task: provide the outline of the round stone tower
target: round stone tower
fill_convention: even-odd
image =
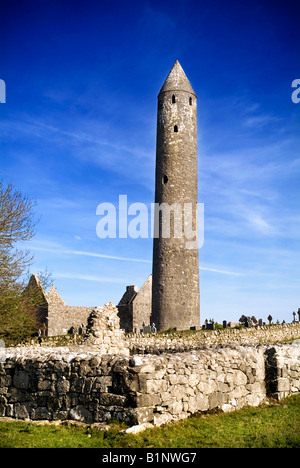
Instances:
[[[153,258],[152,313],[151,320],[159,331],[171,328],[182,330],[200,326],[199,264],[198,255],[197,188],[197,98],[180,64],[176,61],[167,78],[158,96],[157,137],[156,162],[155,209]]]

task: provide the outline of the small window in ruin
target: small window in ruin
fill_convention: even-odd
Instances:
[[[190,97],[189,100],[189,104],[192,105],[192,97]]]
[[[174,127],[174,132],[178,133],[176,132],[178,132],[178,127],[176,124]]]
[[[172,103],[175,103],[176,101],[175,95],[173,93],[172,98]]]
[[[167,175],[163,175],[163,184],[167,184],[168,180],[168,176]]]

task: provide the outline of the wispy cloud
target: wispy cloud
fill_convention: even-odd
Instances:
[[[274,115],[260,114],[262,115],[257,115],[250,117],[246,118],[244,122],[243,123],[246,127],[255,128],[257,129],[261,127],[264,127],[270,124],[280,121],[281,120],[277,117],[273,116]]]
[[[276,233],[276,231],[275,227],[271,225],[259,211],[246,207],[241,207],[239,211],[239,215],[245,219],[249,226],[253,229],[263,234],[268,235],[272,235]]]
[[[205,229],[210,236],[223,234],[223,238],[237,236],[252,243],[251,235],[256,234],[265,237],[293,239],[299,238],[299,221],[294,213],[294,201],[288,197],[289,187],[296,187],[298,174],[300,174],[298,137],[278,139],[268,144],[264,142],[248,148],[235,149],[227,152],[208,154],[203,147],[203,153],[198,160],[203,167],[201,171],[200,196],[199,200],[205,204]],[[284,183],[287,190],[283,190]]]
[[[99,253],[83,251],[79,251],[75,250],[58,248],[53,248],[34,246],[35,245],[31,246],[30,245],[30,249],[35,251],[39,251],[52,253],[60,255],[75,255],[93,257],[108,259],[112,260],[127,261],[133,262],[152,263],[150,260],[134,258],[117,256],[110,255]]]
[[[94,282],[106,282],[120,284],[126,284],[128,283],[128,279],[113,277],[99,276],[89,275],[85,275],[68,273],[56,272],[55,275],[57,278],[68,279],[80,280]]]
[[[110,255],[95,252],[81,251],[62,248],[60,245],[59,247],[55,245],[51,247],[46,245],[48,244],[47,241],[45,246],[34,245],[30,247],[32,251],[37,251],[53,253],[59,255],[77,255],[91,257],[101,258],[111,260],[137,262],[152,264],[152,260],[134,258],[130,257],[126,257]],[[242,273],[220,268],[200,265],[199,268],[200,270],[207,271],[220,274],[236,276],[242,276]],[[76,278],[80,279],[78,275],[75,275],[71,273],[65,273],[63,277],[61,273],[55,273],[55,276],[59,277],[72,278]],[[98,281],[102,281],[101,277],[90,276],[84,275],[80,275],[84,279],[89,279],[95,281],[100,280]],[[127,281],[123,280],[117,279],[118,282],[123,281]],[[107,281],[110,281],[109,277]]]
[[[13,119],[6,123],[10,129],[13,127],[19,132],[26,133],[45,139],[49,138],[53,139],[53,134],[60,135],[66,137],[66,142],[74,141],[72,143],[82,143],[86,145],[87,143],[98,146],[109,147],[118,152],[124,152],[132,154],[139,158],[143,158],[150,155],[145,149],[144,146],[137,146],[127,145],[119,141],[115,138],[107,138],[99,137],[99,127],[101,128],[102,124],[98,121],[84,121],[84,125],[90,130],[88,132],[81,130],[83,129],[70,131],[63,128],[47,124],[43,121],[25,117],[17,119]],[[80,122],[78,121],[76,126],[80,126]],[[107,130],[102,132],[107,134]]]
[[[22,142],[27,141],[34,142],[38,145],[46,143],[56,152],[64,151],[68,156],[80,164],[84,163],[91,167],[104,169],[124,179],[133,180],[149,189],[153,188],[154,178],[155,146],[153,135],[148,138],[152,129],[140,134],[137,130],[124,134],[114,122],[108,123],[103,116],[97,119],[83,119],[81,115],[76,115],[72,121],[72,126],[64,120],[59,119],[56,126],[42,118],[37,118],[25,115],[20,115],[1,122],[1,129],[9,138],[13,138],[17,135],[22,138]],[[143,177],[140,176],[142,170]]]
[[[202,270],[211,272],[216,273],[227,275],[236,276],[242,276],[242,273],[232,272],[234,271],[223,270],[214,268],[199,266],[199,269]]]

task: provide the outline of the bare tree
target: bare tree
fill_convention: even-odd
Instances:
[[[0,180],[0,335],[6,337],[20,337],[30,334],[37,326],[32,307],[28,307],[28,301],[24,301],[24,297],[23,293],[30,267],[33,261],[33,257],[28,250],[21,249],[22,242],[31,240],[35,234],[35,229],[36,223],[34,210],[36,203],[16,190],[12,184],[5,185]],[[49,274],[48,273],[47,281],[49,281]]]
[[[6,188],[3,185],[2,181],[0,181],[0,245],[11,247],[15,242],[20,241],[30,240],[35,234],[34,230],[35,224],[33,221],[33,209],[36,203],[32,200],[26,197],[14,188],[12,184],[8,184]]]
[[[36,202],[24,196],[10,184],[5,187],[0,180],[0,287],[7,287],[9,283],[13,283],[21,277],[28,269],[31,264],[33,259],[29,252],[16,248],[17,243],[30,240],[35,234],[34,209]]]

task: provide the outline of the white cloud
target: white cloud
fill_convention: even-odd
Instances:
[[[272,123],[277,122],[280,120],[279,118],[274,116],[265,114],[260,114],[262,115],[251,116],[253,117],[248,117],[243,123],[246,127],[257,128],[263,127]]]
[[[99,253],[83,251],[79,251],[75,250],[60,248],[55,248],[41,247],[33,245],[34,246],[29,246],[30,249],[36,251],[40,251],[58,254],[59,255],[77,255],[82,256],[95,257],[107,259],[123,261],[138,262],[148,263],[152,263],[150,260],[134,258],[117,256],[110,255]]]
[[[208,267],[199,266],[199,269],[202,270],[217,273],[227,275],[238,276],[242,276],[242,273],[239,273],[231,271],[220,269]]]
[[[80,280],[94,282],[107,282],[119,284],[126,284],[128,283],[128,279],[113,277],[99,276],[87,275],[77,274],[57,272],[56,271],[55,275],[57,278],[68,279]]]

